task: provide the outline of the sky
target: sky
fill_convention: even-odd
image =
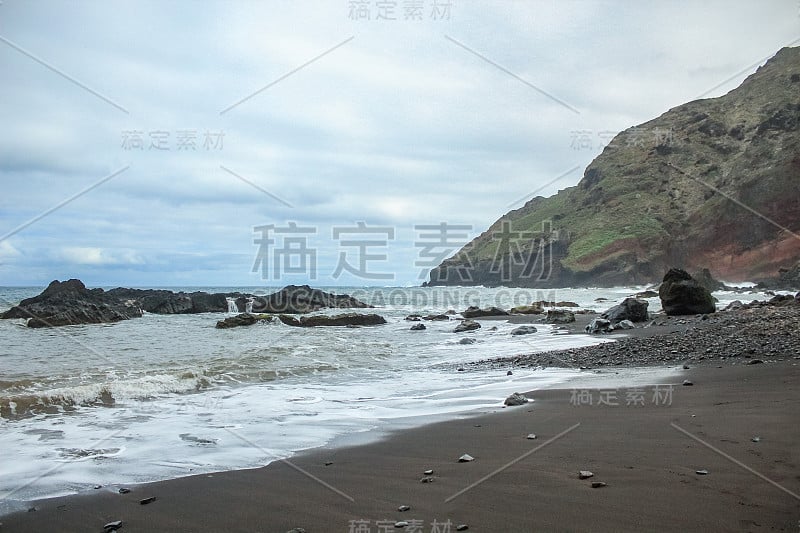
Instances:
[[[549,196],[580,181],[584,169],[617,132],[654,118],[683,102],[726,94],[783,46],[800,44],[800,1],[578,1],[352,0],[236,2],[81,2],[1,0],[0,19],[0,286],[43,285],[54,279],[80,278],[89,286],[279,286],[303,281],[320,286],[419,285],[429,270],[500,217],[535,196]]]

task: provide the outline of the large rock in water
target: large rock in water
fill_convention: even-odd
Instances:
[[[255,324],[258,322],[272,322],[274,318],[272,315],[266,315],[262,314],[256,315],[248,313],[243,313],[232,317],[228,317],[216,323],[216,328],[221,329],[228,329],[243,326],[247,326]]]
[[[616,324],[624,320],[629,320],[633,322],[640,322],[648,320],[647,310],[648,306],[648,302],[634,298],[626,298],[623,302],[609,309],[600,315],[601,318],[606,319],[612,324]]]
[[[714,301],[710,292],[683,270],[672,268],[667,272],[659,289],[659,294],[664,312],[668,315],[684,315],[713,313],[716,309]]]
[[[265,297],[256,297],[253,301],[253,311],[263,313],[278,313],[301,314],[313,312],[325,308],[374,308],[370,305],[348,295],[328,293],[317,289],[313,289],[307,285],[298,286],[290,285]]]
[[[160,289],[142,289],[117,288],[107,291],[107,295],[122,300],[134,301],[145,312],[157,314],[183,314],[213,312],[228,312],[227,298],[240,296],[237,292],[232,294],[196,292],[188,293],[180,292],[176,293],[172,291]]]
[[[381,315],[373,314],[346,313],[337,315],[318,315],[298,317],[283,314],[278,317],[283,323],[290,326],[301,327],[340,326],[369,326],[385,324],[386,320]]]
[[[54,281],[38,296],[26,299],[2,314],[0,318],[9,319],[18,318],[27,319],[27,326],[33,328],[85,324],[110,323],[142,316],[142,311],[135,303],[123,301],[107,294],[101,289],[88,290],[80,280],[71,279],[63,282]]]

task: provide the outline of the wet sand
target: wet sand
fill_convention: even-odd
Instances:
[[[688,369],[668,386],[660,386],[656,400],[653,385],[634,390],[562,389],[530,393],[535,401],[524,406],[495,409],[492,413],[396,432],[380,442],[358,446],[317,449],[264,468],[196,476],[131,487],[129,494],[119,494],[111,487],[85,494],[33,502],[34,511],[1,517],[0,531],[103,531],[103,524],[122,519],[124,532],[231,532],[284,532],[303,527],[307,532],[454,531],[463,523],[472,531],[797,531],[800,518],[800,373],[795,358],[755,365],[709,363]],[[420,483],[426,469],[433,469],[432,483]],[[578,470],[591,470],[594,478],[578,479]],[[460,464],[457,458],[466,453],[476,460]],[[145,506],[138,501],[153,495],[157,500]],[[393,527],[401,519],[410,523],[405,529]],[[605,482],[605,487],[592,488],[591,481]],[[692,379],[694,386],[682,386],[683,379]],[[397,511],[400,505],[410,505],[408,512]],[[578,397],[593,403],[576,405]],[[613,405],[597,405],[601,398]]]

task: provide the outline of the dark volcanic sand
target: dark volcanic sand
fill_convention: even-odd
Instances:
[[[312,532],[432,531],[432,521],[451,522],[450,532],[459,524],[469,524],[469,531],[797,531],[800,524],[800,375],[797,364],[798,315],[796,309],[763,308],[749,315],[737,313],[680,325],[683,331],[644,339],[631,338],[615,345],[571,351],[577,361],[613,360],[627,352],[643,362],[659,362],[669,354],[673,363],[707,357],[675,379],[670,403],[652,401],[653,386],[646,387],[643,404],[624,405],[629,390],[615,390],[618,406],[597,406],[599,390],[590,390],[594,404],[574,406],[572,389],[532,392],[535,402],[523,407],[497,408],[494,413],[397,432],[381,442],[357,447],[315,450],[260,469],[196,476],[132,487],[128,495],[112,489],[35,502],[36,511],[0,518],[0,531],[101,531],[105,522],[123,520],[123,531],[285,532],[297,526]],[[392,527],[396,520],[421,521],[421,529]],[[433,483],[419,483],[425,469],[434,469]],[[352,520],[368,520],[367,529],[350,529]],[[708,346],[727,356],[724,360],[704,354]],[[578,470],[591,470],[594,478],[578,480]],[[457,463],[464,452],[476,457],[474,462]],[[746,364],[746,355],[763,359],[765,364]],[[139,505],[139,499],[156,495],[154,503]],[[605,482],[605,488],[591,488],[591,481]],[[452,497],[487,476],[491,476],[456,497]],[[380,520],[391,520],[388,528],[377,527]],[[412,507],[408,512],[396,511],[401,504]],[[693,380],[694,386],[681,386],[683,379]],[[753,347],[757,353],[740,353]],[[525,439],[532,432],[538,439]]]

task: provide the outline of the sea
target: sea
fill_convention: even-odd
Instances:
[[[464,334],[452,333],[457,321],[426,321],[426,331],[411,331],[406,315],[461,311],[470,305],[508,308],[541,300],[576,302],[581,308],[601,312],[646,287],[547,290],[471,287],[319,287],[330,292],[349,294],[375,306],[388,324],[354,329],[337,327],[293,328],[277,322],[230,329],[215,329],[216,322],[234,314],[150,315],[113,324],[72,326],[29,330],[20,319],[0,321],[0,515],[27,508],[31,500],[94,490],[112,490],[139,483],[228,470],[259,467],[306,450],[336,443],[375,440],[395,429],[500,409],[508,394],[573,384],[583,379],[607,385],[615,379],[653,384],[671,369],[635,369],[598,372],[559,368],[519,369],[473,369],[458,371],[459,365],[478,360],[591,345],[610,341],[608,337],[566,333],[554,325],[536,324],[538,332],[517,337],[509,334],[518,325],[502,320],[484,321],[482,329]],[[40,293],[44,287],[0,287],[0,310]],[[770,296],[750,290],[715,293],[720,309],[733,300],[765,299]],[[169,287],[173,290],[266,294],[272,291],[254,287]],[[649,311],[660,310],[659,298],[649,298]],[[474,344],[458,344],[464,336],[476,339]]]

